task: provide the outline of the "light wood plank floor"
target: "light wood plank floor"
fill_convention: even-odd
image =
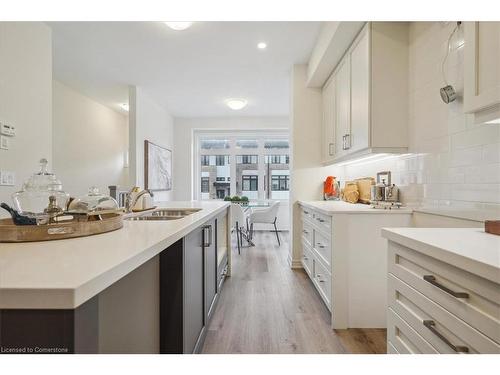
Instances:
[[[333,331],[330,327],[330,314],[305,272],[301,270],[291,270],[287,263],[288,245],[288,233],[281,233],[282,245],[278,248],[275,234],[268,232],[256,232],[254,237],[255,247],[243,247],[239,256],[235,244],[233,246],[233,274],[225,282],[218,305],[209,326],[202,353],[260,353],[264,354],[297,353],[386,353],[386,337],[385,330],[377,329],[354,329]]]

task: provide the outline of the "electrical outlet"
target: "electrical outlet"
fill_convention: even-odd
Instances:
[[[11,137],[14,137],[15,135],[15,127],[11,125],[9,125],[3,122],[0,122],[0,134],[3,135]]]
[[[0,185],[5,186],[14,186],[15,184],[15,173],[11,171],[0,171]]]
[[[0,136],[0,149],[8,150],[9,148],[9,138],[8,138],[5,136]]]

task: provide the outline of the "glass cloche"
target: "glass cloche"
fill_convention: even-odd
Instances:
[[[61,211],[65,210],[69,197],[69,195],[62,190],[62,184],[53,173],[47,172],[47,159],[43,158],[40,161],[40,171],[32,175],[23,185],[22,190],[13,194],[12,196],[14,207],[20,214],[32,217],[46,217],[49,204],[53,208],[57,207]]]
[[[110,196],[100,193],[97,187],[93,186],[88,189],[88,194],[77,198],[71,201],[68,208],[68,213],[92,214],[96,214],[100,212],[108,212],[117,211],[119,207],[117,201]]]

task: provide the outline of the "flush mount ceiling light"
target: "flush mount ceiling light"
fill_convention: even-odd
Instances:
[[[123,103],[119,105],[122,109],[128,112],[129,110],[129,104],[127,103]]]
[[[240,110],[247,106],[247,102],[248,104],[247,100],[239,98],[235,98],[233,99],[227,99],[225,102],[228,107],[233,110]]]
[[[185,30],[191,26],[193,22],[173,22],[167,21],[165,22],[164,22],[167,26],[174,30],[179,31]]]
[[[267,43],[263,42],[259,42],[257,45],[257,48],[262,50],[267,48]]]

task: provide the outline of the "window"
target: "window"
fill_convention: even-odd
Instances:
[[[217,155],[216,158],[216,165],[218,166],[222,166],[229,165],[229,156],[227,155]]]
[[[266,163],[271,164],[289,164],[289,156],[287,155],[266,155]]]
[[[228,149],[230,146],[229,141],[224,139],[212,139],[210,140],[201,140],[200,143],[200,149],[205,150],[211,150],[215,149],[217,150],[224,149]]]
[[[201,177],[201,192],[204,193],[209,193],[209,177]]]
[[[201,158],[201,165],[204,166],[209,166],[210,164],[210,156],[206,155],[202,155]]]
[[[245,196],[252,200],[262,200],[266,199],[281,200],[289,200],[289,180],[285,177],[274,177],[276,176],[289,176],[289,142],[287,134],[274,131],[246,131],[227,133],[215,130],[211,131],[194,131],[196,163],[194,164],[196,192],[194,199],[222,199],[228,196]]]
[[[271,185],[272,191],[289,191],[289,176],[287,175],[276,175],[272,176],[272,181]]]
[[[286,139],[276,139],[274,140],[266,140],[264,144],[264,148],[269,149],[288,149],[289,147],[289,141]]]
[[[258,162],[258,155],[238,155],[237,158],[237,163],[240,164],[257,164]]]
[[[242,178],[242,191],[258,191],[258,176],[254,175],[243,175]]]
[[[236,148],[250,149],[254,149],[258,148],[258,141],[254,139],[255,140],[241,140],[241,139],[236,141]]]

